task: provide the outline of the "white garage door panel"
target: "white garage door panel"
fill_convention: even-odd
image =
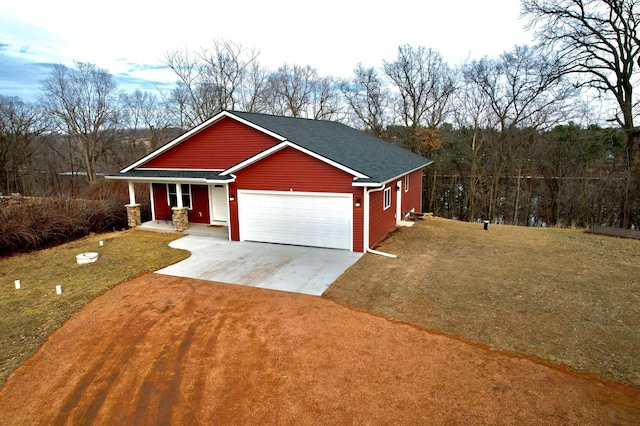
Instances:
[[[240,231],[240,238],[244,240],[345,249],[351,249],[351,197],[347,195],[333,196],[303,195],[292,193],[283,194],[265,193],[250,193],[238,192]]]

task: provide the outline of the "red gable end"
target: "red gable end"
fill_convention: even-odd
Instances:
[[[224,118],[206,129],[192,136],[186,140],[140,166],[143,169],[175,169],[198,170],[224,170],[279,143],[275,138],[229,118]]]

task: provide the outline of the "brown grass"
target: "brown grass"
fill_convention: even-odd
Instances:
[[[9,374],[35,352],[51,333],[59,327],[76,311],[100,294],[120,283],[148,271],[153,271],[188,257],[188,252],[169,248],[168,243],[180,236],[136,231],[123,231],[99,235],[94,235],[56,247],[35,252],[0,259],[0,348],[0,388],[4,383]],[[76,255],[88,251],[99,252],[99,259],[95,263],[80,265],[76,263]],[[62,295],[56,295],[55,285],[62,285]],[[18,278],[21,282],[21,289],[17,290],[14,283]],[[104,240],[104,247],[99,246],[99,240]]]
[[[640,365],[637,360],[640,349],[640,241],[587,234],[578,230],[546,229],[491,225],[487,232],[479,225],[432,218],[408,228],[401,228],[380,245],[378,249],[397,254],[398,260],[367,254],[325,293],[326,297],[359,309],[375,313],[391,319],[409,322],[508,352],[521,353],[613,380],[640,385]]]

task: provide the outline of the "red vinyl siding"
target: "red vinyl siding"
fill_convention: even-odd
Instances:
[[[353,190],[354,207],[353,205],[353,252],[365,252],[364,241],[364,189],[360,187],[354,187]],[[356,207],[355,204],[360,199],[360,207]]]
[[[229,118],[223,119],[197,134],[191,137],[155,158],[139,167],[143,168],[215,170],[224,170],[279,143],[276,139],[261,132]]]
[[[210,223],[209,210],[209,204],[208,187],[205,185],[191,185],[192,208],[189,212],[189,222],[209,224]]]
[[[411,173],[409,176],[409,191],[404,193],[404,177],[402,178],[403,184],[402,192],[403,191],[401,200],[402,202],[402,212],[405,213],[410,212],[412,209],[416,212],[422,212],[422,182],[423,170],[421,169]]]
[[[349,193],[353,191],[351,175],[295,149],[287,147],[269,156],[264,159],[241,170],[236,173],[236,185],[238,189],[263,190],[307,192],[320,192]]]
[[[233,241],[240,241],[239,230],[238,210],[237,191],[237,186],[233,183],[229,183],[229,193],[230,199],[233,195],[234,200],[229,199],[229,216],[230,238]]]
[[[397,179],[386,184],[384,188],[391,187],[391,206],[385,210],[383,206],[383,199],[384,190],[382,190],[370,193],[369,219],[369,243],[370,247],[374,247],[379,241],[383,239],[385,235],[395,227],[396,221],[395,217],[396,211],[396,204],[397,196],[396,185]]]
[[[380,242],[396,225],[396,210],[398,194],[396,188],[398,180],[402,182],[401,193],[401,201],[402,205],[401,212],[405,214],[413,209],[417,212],[421,212],[422,208],[422,177],[423,171],[421,169],[411,173],[409,177],[409,191],[404,193],[404,176],[386,184],[385,188],[391,187],[391,205],[388,209],[384,210],[383,204],[384,190],[382,190],[370,193],[370,202],[369,243],[371,247]]]
[[[207,185],[191,185],[191,195],[192,209],[188,211],[189,222],[210,224],[208,189]],[[172,211],[167,199],[167,185],[163,184],[153,183],[154,209],[154,216],[156,220],[171,220]],[[202,213],[200,216],[198,213]]]
[[[362,188],[352,187],[353,176],[319,160],[292,148],[285,148],[237,172],[235,184],[230,184],[230,194],[236,195],[238,190],[253,190],[307,192],[352,193],[355,200],[359,198],[364,203]],[[359,251],[363,250],[363,203],[359,208],[353,207],[353,251]],[[229,203],[230,204],[230,212],[231,234],[232,240],[239,240],[237,200]]]

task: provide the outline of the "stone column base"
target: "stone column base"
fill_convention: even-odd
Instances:
[[[176,231],[181,232],[189,228],[188,219],[188,208],[186,207],[179,208],[175,206],[172,210],[172,219],[175,232]]]
[[[129,204],[125,205],[127,212],[127,219],[129,227],[134,228],[141,225],[141,219],[140,204]]]

